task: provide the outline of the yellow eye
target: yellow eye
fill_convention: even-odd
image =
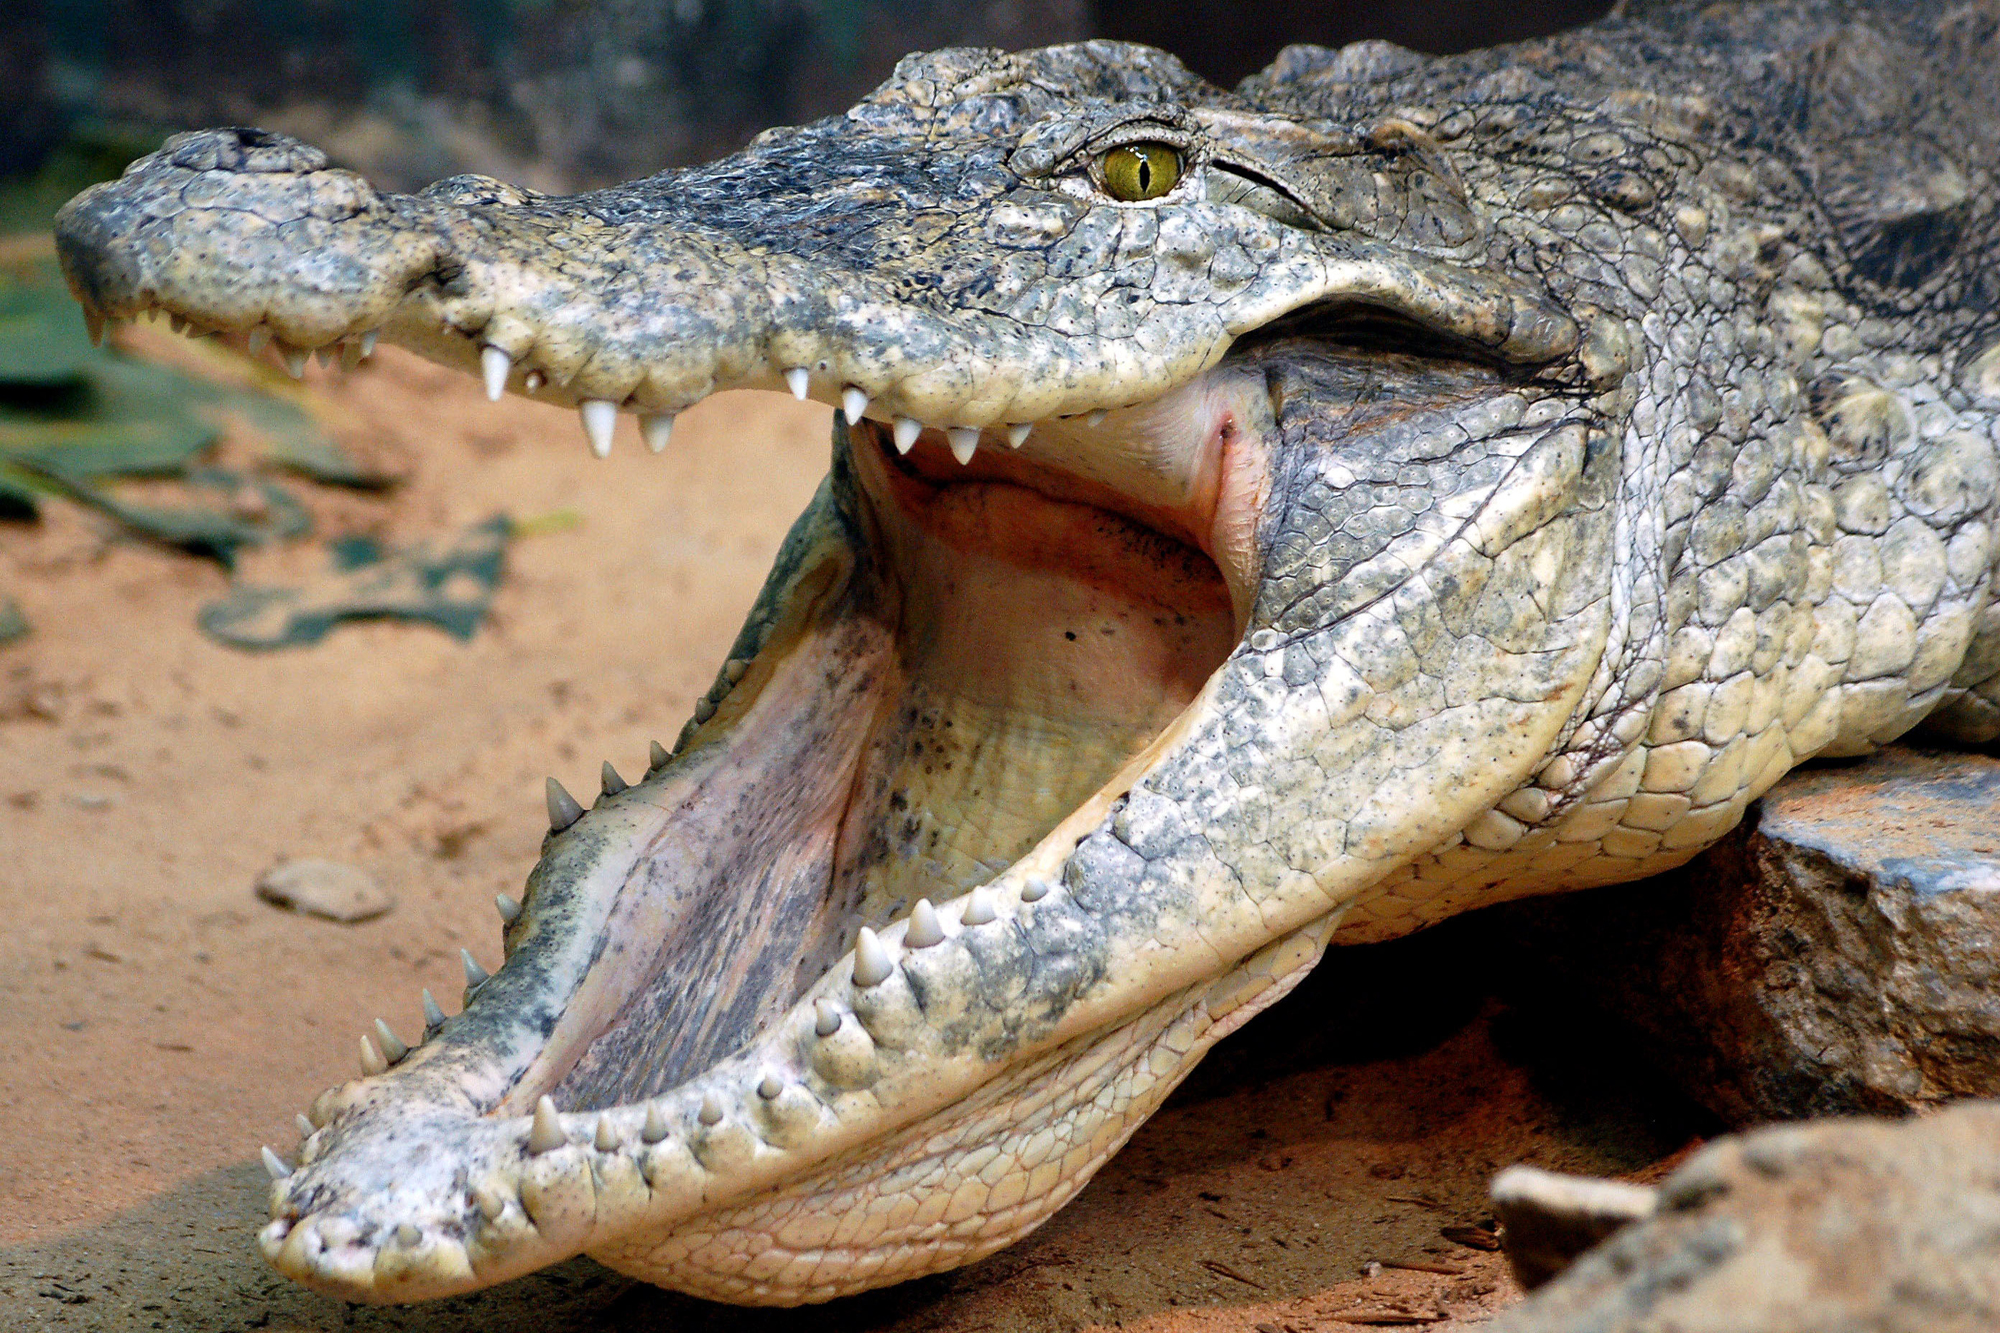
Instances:
[[[1183,167],[1181,153],[1170,145],[1154,142],[1141,142],[1117,147],[1105,153],[1101,163],[1106,188],[1113,198],[1125,202],[1138,202],[1159,198],[1173,189],[1180,179]]]

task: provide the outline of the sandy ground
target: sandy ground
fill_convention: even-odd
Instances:
[[[647,456],[628,421],[610,461],[590,459],[571,416],[517,400],[490,406],[466,379],[389,351],[347,380],[311,370],[307,389],[347,422],[348,439],[407,473],[407,483],[380,499],[321,490],[312,497],[320,532],[369,531],[392,541],[441,534],[503,510],[521,519],[574,509],[580,524],[515,542],[489,625],[467,645],[421,625],[343,627],[313,649],[247,656],[201,637],[195,612],[229,587],[214,565],[116,538],[95,518],[56,504],[41,524],[0,529],[0,589],[18,598],[36,632],[0,654],[0,887],[9,928],[0,969],[0,1316],[7,1329],[878,1329],[1055,1330],[1114,1324],[1159,1333],[1469,1326],[1518,1296],[1498,1255],[1473,1246],[1491,1171],[1516,1159],[1599,1173],[1649,1173],[1701,1128],[1700,1118],[1570,1025],[1499,1005],[1476,927],[1335,955],[1297,995],[1224,1045],[1070,1208],[1028,1242],[966,1270],[811,1311],[742,1313],[638,1286],[582,1259],[474,1298],[409,1309],[350,1309],[279,1280],[253,1252],[265,1194],[258,1144],[294,1149],[292,1118],[322,1088],[350,1075],[359,1034],[378,1014],[413,1036],[421,986],[455,1007],[461,944],[492,966],[500,954],[492,894],[517,891],[541,841],[543,775],[589,793],[605,756],[636,776],[653,736],[669,741],[721,657],[780,537],[823,472],[829,414],[776,396],[722,395],[688,414],[665,456]],[[364,867],[397,895],[392,913],[353,927],[288,914],[252,896],[256,874],[283,858],[322,856]],[[321,568],[324,551],[310,544],[250,556],[240,578],[277,583]],[[140,327],[129,345],[161,357],[184,355],[165,334]]]

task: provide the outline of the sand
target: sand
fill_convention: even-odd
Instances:
[[[542,838],[544,774],[589,794],[602,758],[642,773],[649,739],[670,740],[721,658],[780,538],[824,471],[829,413],[773,395],[723,394],[686,414],[666,455],[648,456],[627,420],[609,461],[591,459],[571,415],[517,400],[489,406],[471,381],[387,349],[352,377],[310,370],[306,389],[354,447],[407,476],[382,497],[307,488],[320,532],[367,531],[392,542],[439,535],[503,510],[521,520],[573,511],[580,521],[516,541],[488,625],[468,644],[421,625],[345,626],[314,648],[248,656],[203,638],[195,614],[230,586],[215,565],[127,540],[72,506],[53,503],[41,524],[0,529],[0,589],[18,599],[35,633],[0,653],[0,894],[10,928],[0,972],[0,1319],[8,1329],[881,1329],[1053,1330],[1115,1325],[1171,1333],[1371,1327],[1467,1328],[1518,1296],[1498,1255],[1445,1237],[1485,1222],[1484,1183],[1506,1162],[1641,1175],[1686,1145],[1700,1118],[1582,1033],[1491,999],[1493,967],[1468,929],[1335,956],[1294,997],[1224,1045],[1074,1204],[1024,1244],[962,1271],[808,1311],[737,1312],[638,1286],[583,1259],[467,1299],[402,1309],[351,1309],[278,1279],[253,1250],[266,1192],[258,1145],[293,1151],[295,1111],[354,1070],[359,1036],[377,1015],[414,1037],[420,986],[456,1008],[461,945],[492,967],[500,958],[493,894],[518,891]],[[392,912],[356,926],[288,914],[253,896],[259,872],[291,857],[324,857],[362,868],[396,896]],[[317,571],[325,552],[305,544],[246,557],[239,578],[273,584]],[[178,342],[144,325],[124,335],[144,355],[185,358]],[[251,441],[230,437],[225,462],[252,458]]]

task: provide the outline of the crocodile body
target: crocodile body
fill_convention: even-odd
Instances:
[[[1435,60],[1385,45],[1292,49],[1233,92],[1206,85],[1161,52],[1114,43],[914,56],[848,116],[763,135],[735,158],[569,199],[461,177],[414,196],[382,195],[301,143],[251,130],[187,135],[66,207],[57,235],[69,278],[94,321],[163,307],[204,331],[263,330],[288,354],[383,336],[581,414],[592,445],[608,447],[621,408],[664,446],[674,412],[721,387],[784,387],[837,404],[832,468],[680,742],[631,786],[611,770],[591,810],[551,787],[551,834],[522,904],[504,903],[506,961],[414,1044],[363,1039],[363,1076],[320,1097],[296,1167],[276,1158],[265,1252],[280,1270],[337,1295],[391,1301],[472,1289],[582,1251],[652,1281],[731,1301],[814,1301],[965,1263],[1022,1236],[1070,1198],[1216,1040],[1278,997],[1338,941],[1382,939],[1508,897],[1644,878],[1694,856],[1793,764],[1866,751],[1920,724],[1970,742],[2000,737],[1996,412],[2000,410],[2000,9],[1991,3],[1632,3],[1604,23],[1537,43]]]

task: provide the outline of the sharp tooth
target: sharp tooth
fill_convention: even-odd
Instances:
[[[601,459],[607,457],[611,450],[617,418],[617,406],[613,401],[602,399],[584,399],[580,405],[580,411],[589,446],[594,455]]]
[[[548,777],[545,784],[545,794],[551,833],[561,833],[582,818],[583,809],[579,804],[555,778]]]
[[[522,910],[521,904],[510,896],[503,893],[497,893],[494,900],[498,913],[504,924],[511,925],[520,917]]]
[[[716,706],[709,698],[703,697],[695,702],[693,709],[693,719],[698,723],[704,723],[712,717],[716,710]]]
[[[726,660],[723,670],[723,677],[732,685],[739,683],[747,672],[750,663],[746,659],[733,658]]]
[[[864,926],[859,930],[855,951],[853,981],[858,988],[869,988],[886,981],[893,971],[893,965],[885,948],[871,928]]]
[[[294,379],[302,379],[307,360],[307,352],[301,348],[284,348],[280,354],[287,373]]]
[[[936,911],[928,899],[919,899],[911,914],[905,937],[905,944],[909,947],[919,949],[930,947],[942,942],[945,937]]]
[[[253,355],[257,355],[271,342],[272,336],[271,330],[267,324],[261,323],[251,328],[247,336],[247,349]]]
[[[106,321],[102,315],[87,309],[83,311],[87,333],[92,346],[101,346],[104,338]]]
[[[438,1029],[443,1025],[447,1017],[441,1009],[430,990],[426,987],[422,992],[422,1003],[427,1031]]]
[[[386,1072],[388,1064],[369,1037],[364,1034],[360,1039],[360,1062],[364,1076],[377,1076]]]
[[[551,1098],[545,1094],[537,1101],[527,1145],[528,1153],[538,1155],[566,1145],[567,1138],[557,1111]]]
[[[1086,426],[1093,428],[1100,426],[1104,421],[1107,415],[1107,410],[1099,409],[1088,413],[1086,417]]]
[[[611,763],[607,760],[602,763],[601,776],[601,788],[603,796],[609,797],[617,795],[627,789],[628,785],[617,772]]]
[[[823,1038],[833,1035],[840,1027],[842,1019],[839,1009],[829,1000],[823,997],[816,1000],[815,1005],[816,1013],[815,1034]]]
[[[923,425],[914,419],[906,417],[898,417],[893,426],[893,440],[898,452],[906,455],[913,446],[923,429]]]
[[[660,1142],[667,1137],[669,1130],[664,1116],[660,1109],[659,1103],[649,1103],[641,1134],[642,1141],[650,1144]]]
[[[842,393],[842,410],[849,424],[854,424],[864,417],[870,405],[869,395],[858,387],[849,386]]]
[[[950,449],[955,459],[962,465],[969,464],[975,456],[980,436],[979,428],[949,428],[946,433]]]
[[[301,1113],[295,1116],[295,1121],[302,1140],[309,1139],[315,1131],[315,1127],[307,1116]]]
[[[351,372],[358,368],[365,355],[358,339],[349,338],[341,342],[341,368],[343,372]]]
[[[1020,448],[1033,429],[1033,423],[1010,424],[1006,429],[1006,435],[1009,446],[1016,449]]]
[[[784,378],[794,397],[800,401],[806,401],[809,389],[809,373],[804,367],[794,367],[784,371]]]
[[[360,355],[363,360],[370,358],[374,353],[380,335],[381,329],[365,331],[360,337]]]
[[[650,742],[649,757],[649,771],[656,771],[665,767],[671,757],[665,747],[656,740]]]
[[[765,1100],[774,1100],[783,1092],[783,1084],[775,1075],[767,1074],[759,1083],[757,1089],[758,1095]]]
[[[314,358],[323,369],[330,367],[336,354],[336,349],[329,345],[324,345],[314,350],[313,354]]]
[[[382,1019],[378,1018],[373,1021],[384,1056],[391,1065],[398,1063],[407,1056],[409,1049]]]
[[[594,1146],[599,1153],[612,1153],[620,1146],[619,1138],[608,1115],[601,1115],[597,1120],[594,1137]]]
[[[704,1093],[697,1117],[701,1124],[712,1127],[722,1120],[724,1112],[719,1099],[712,1090]]]
[[[486,394],[490,402],[498,402],[503,395],[512,366],[512,360],[504,350],[488,344],[481,349],[481,368]]]
[[[1050,889],[1048,881],[1039,877],[1031,877],[1024,884],[1020,892],[1020,899],[1024,902],[1035,902],[1046,896]]]
[[[666,449],[670,441],[675,421],[675,413],[641,415],[639,421],[642,437],[649,451],[657,455]]]
[[[401,1247],[408,1248],[414,1248],[422,1239],[422,1231],[415,1225],[408,1222],[401,1222],[396,1225],[393,1231],[394,1238]]]
[[[172,332],[178,334],[184,333],[188,327],[188,322],[186,318],[178,313],[170,314],[169,324]]]
[[[261,1150],[262,1161],[271,1179],[277,1181],[286,1179],[292,1172],[269,1146],[264,1146]]]
[[[971,891],[961,915],[961,923],[967,927],[987,924],[995,920],[997,915],[993,898],[989,891],[979,886]]]
[[[544,373],[538,370],[529,370],[524,377],[524,389],[531,394],[538,392],[546,385],[547,379]]]
[[[486,982],[491,976],[477,962],[466,948],[461,948],[461,956],[466,990],[469,992],[475,990]]]

